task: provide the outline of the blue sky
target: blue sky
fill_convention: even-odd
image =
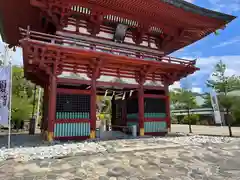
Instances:
[[[212,34],[204,39],[199,41],[172,54],[173,56],[191,59],[197,59],[197,65],[201,70],[192,75],[188,76],[188,78],[184,79],[179,82],[174,83],[173,88],[183,87],[187,84],[192,90],[198,92],[202,92],[207,91],[205,84],[206,80],[210,78],[215,65],[220,59],[226,64],[228,68],[226,74],[230,76],[234,74],[240,75],[240,19],[238,18],[232,22],[228,25],[226,29],[220,32],[219,36]],[[187,0],[199,6],[214,10],[219,11],[237,16],[240,16],[240,0]]]
[[[188,84],[189,88],[196,92],[203,92],[207,90],[205,86],[206,80],[210,78],[215,64],[220,60],[227,64],[227,73],[229,76],[235,74],[240,76],[240,32],[240,19],[238,18],[228,25],[226,29],[220,32],[220,35],[217,36],[213,34],[204,39],[193,44],[172,54],[173,56],[190,59],[197,59],[197,65],[201,70],[192,75],[185,79],[180,82],[176,82],[171,88],[177,88],[182,86]],[[219,11],[237,16],[240,16],[240,0],[185,0],[200,6],[210,9]],[[13,59],[14,64],[22,64],[22,53],[19,47],[16,52],[12,53]],[[0,52],[3,52],[3,44],[0,38]]]

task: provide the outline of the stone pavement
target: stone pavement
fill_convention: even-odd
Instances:
[[[19,162],[13,159],[0,162],[0,179],[11,180],[95,180],[166,180],[170,179],[179,180],[203,180],[236,180],[240,179],[240,139],[236,139],[229,141],[211,143],[210,141],[196,143],[197,139],[191,139],[195,142],[188,143],[182,141],[190,140],[183,137],[176,140],[168,140],[168,138],[112,141],[98,142],[108,150],[102,153],[82,154],[78,154],[74,156],[68,156],[56,159],[34,160],[26,162]]]
[[[222,126],[210,126],[196,125],[192,125],[192,130],[194,134],[207,135],[213,135],[224,136],[228,136],[229,134],[228,127],[226,126],[220,127]],[[176,132],[189,133],[189,129],[188,125],[174,124],[172,124],[171,128],[171,132]],[[233,136],[237,136],[240,137],[240,127],[232,127]]]

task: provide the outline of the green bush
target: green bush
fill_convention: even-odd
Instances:
[[[195,114],[190,114],[189,119],[190,117],[190,121],[192,125],[195,125],[199,123],[199,115]],[[189,122],[188,115],[184,116],[184,117],[182,121],[183,124],[189,124]]]
[[[11,119],[13,124],[15,124],[18,128],[21,122],[21,121],[29,119],[31,116],[32,106],[29,102],[28,99],[18,97],[14,95],[13,94],[12,103],[12,117]]]
[[[239,127],[240,123],[240,109],[238,108],[240,108],[238,105],[236,108],[235,106],[232,113],[234,120],[235,121],[231,124],[234,125],[238,125]]]
[[[209,122],[206,120],[202,120],[201,122],[200,120],[200,125],[209,125]]]
[[[176,117],[172,115],[171,116],[171,123],[174,124],[178,124],[178,121]]]

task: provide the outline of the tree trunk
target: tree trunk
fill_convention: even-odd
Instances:
[[[231,124],[229,117],[229,109],[227,109],[227,117],[226,118],[228,126],[229,132],[229,136],[232,137],[232,133]]]
[[[190,114],[190,110],[188,106],[188,119],[189,129],[189,133],[192,133],[191,121]]]

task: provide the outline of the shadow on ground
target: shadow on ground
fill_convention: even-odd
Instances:
[[[24,133],[26,134],[11,134],[11,146],[12,148],[21,147],[31,147],[42,146],[46,146],[50,144],[48,144],[42,140],[42,138],[40,134],[31,135]],[[0,135],[0,148],[7,147],[8,145],[8,135],[2,135],[4,134]]]
[[[38,133],[34,135],[30,135],[27,133],[15,133],[11,134],[11,148],[24,147],[34,147],[47,146],[55,144],[60,144],[78,142],[83,142],[83,141],[59,142],[50,143],[45,141],[43,141],[42,136]],[[102,139],[86,140],[89,141],[95,142],[100,141],[116,140],[127,139],[137,139],[150,138],[153,136],[144,136],[146,137],[126,138],[118,138],[114,137],[105,139]],[[5,134],[0,134],[0,148],[7,147],[8,145],[8,136],[5,132]],[[172,137],[189,136],[189,134],[171,132],[167,135],[163,137],[165,138]],[[212,135],[208,135],[210,136],[223,137],[225,136]],[[205,136],[207,135],[203,135],[201,136]]]
[[[47,146],[55,144],[60,144],[78,142],[84,142],[82,141],[76,141],[66,142],[68,141],[62,142],[57,142],[51,143],[44,141],[43,142],[42,136],[38,133],[34,135],[29,135],[28,133],[24,132],[22,133],[15,133],[11,134],[11,148],[24,147],[32,147]],[[112,140],[131,139],[135,139],[150,138],[153,136],[144,136],[146,137],[124,138],[118,138],[114,137],[105,139],[102,139],[86,140],[91,142],[104,141]],[[1,133],[0,136],[0,148],[7,147],[8,145],[8,137],[7,133]],[[181,134],[171,133],[168,135],[163,137],[175,137],[184,136],[184,134]]]

